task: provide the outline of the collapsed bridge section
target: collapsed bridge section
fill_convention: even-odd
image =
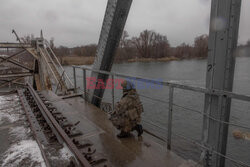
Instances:
[[[0,56],[0,65],[3,70],[0,75],[0,88],[5,87],[11,84],[15,84],[22,85],[26,81],[33,81],[33,87],[37,90],[52,90],[59,94],[69,94],[72,90],[73,85],[65,71],[61,65],[53,50],[50,46],[50,44],[47,40],[42,37],[42,32],[40,38],[35,38],[25,42],[20,39],[14,30],[12,31],[16,36],[19,43],[0,43],[0,49],[7,49],[8,55]],[[26,61],[27,54],[23,56],[24,53],[27,53],[32,56],[32,60]],[[32,76],[32,79],[28,78],[28,76]],[[22,54],[23,59],[19,58]],[[13,52],[9,52],[10,49]],[[16,68],[18,70],[12,70]]]

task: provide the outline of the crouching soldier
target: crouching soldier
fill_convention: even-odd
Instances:
[[[117,136],[117,137],[121,138],[125,138],[130,136],[130,132],[136,130],[138,134],[138,136],[141,136],[143,132],[142,125],[140,124],[141,120],[141,114],[143,111],[143,107],[138,95],[134,86],[131,82],[127,81],[123,81],[121,85],[123,89],[123,95],[121,99],[115,106],[114,112],[111,114],[111,118],[110,119],[115,127],[121,131]]]

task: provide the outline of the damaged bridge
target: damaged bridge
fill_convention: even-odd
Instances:
[[[40,37],[33,39],[28,43],[21,41],[14,29],[13,32],[16,36],[19,42],[20,43],[0,43],[0,48],[11,49],[16,51],[7,57],[0,57],[0,65],[3,65],[5,62],[12,65],[7,65],[6,73],[0,74],[0,81],[3,82],[0,86],[0,88],[12,83],[14,83],[23,79],[28,76],[32,76],[33,87],[38,91],[43,90],[52,90],[59,93],[66,94],[72,92],[73,85],[67,74],[65,72],[58,59],[51,48],[49,42],[43,38],[42,33]],[[18,56],[24,53],[27,53],[32,56],[33,60],[28,64],[25,62],[18,61]],[[13,66],[20,69],[18,73],[10,71]],[[7,72],[9,70],[10,72]]]
[[[165,95],[169,97],[168,102],[153,98],[167,104],[168,113],[167,126],[164,130],[167,138],[160,137],[144,128],[143,138],[134,135],[127,139],[116,139],[117,130],[113,127],[108,118],[114,108],[115,102],[114,88],[112,88],[112,99],[110,103],[104,103],[103,98],[105,89],[87,89],[87,71],[91,72],[89,76],[96,78],[96,86],[99,80],[106,82],[109,77],[115,77],[139,79],[144,82],[156,83],[156,81],[152,79],[111,72],[114,58],[133,0],[108,0],[106,11],[104,18],[93,68],[73,66],[73,76],[69,77],[60,63],[49,43],[43,36],[42,31],[40,36],[29,41],[22,41],[13,29],[13,33],[17,39],[18,43],[0,43],[0,48],[16,51],[7,56],[0,56],[0,88],[1,92],[0,99],[0,116],[4,119],[0,120],[0,139],[5,142],[0,147],[1,158],[0,163],[7,166],[15,162],[19,162],[15,166],[27,166],[31,164],[43,166],[62,166],[107,167],[111,166],[118,167],[158,166],[183,167],[205,166],[210,167],[224,167],[228,161],[237,166],[250,166],[249,164],[242,162],[227,155],[228,126],[234,126],[246,129],[250,128],[243,125],[234,124],[230,122],[231,99],[235,99],[245,102],[250,102],[250,96],[232,92],[234,75],[235,58],[234,54],[237,44],[241,6],[241,0],[212,0],[210,24],[212,25],[217,18],[225,18],[225,28],[219,31],[210,25],[209,38],[209,50],[207,64],[206,84],[205,88],[163,81],[157,83],[169,88]],[[203,111],[188,110],[202,115],[203,123],[201,141],[194,140],[173,132],[173,119],[174,105],[184,109],[188,108],[173,103],[176,89],[184,90],[202,94],[205,98]],[[184,159],[172,152],[172,135],[195,145],[200,149],[200,162],[195,162]],[[31,55],[33,60],[28,63],[17,58],[24,53]],[[22,137],[13,137],[13,131],[20,131],[20,127],[24,128]],[[23,152],[19,152],[14,148],[21,148],[30,153],[20,156]],[[78,89],[77,80],[81,80],[83,84],[83,90]],[[32,143],[33,152],[27,147],[27,143]],[[77,71],[81,70],[82,78],[77,75]],[[12,91],[6,91],[9,87]],[[64,156],[60,155],[66,152]]]

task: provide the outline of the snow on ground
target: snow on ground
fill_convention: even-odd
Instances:
[[[24,122],[25,117],[23,109],[18,96],[14,95],[7,96],[0,96],[0,125],[7,123],[13,125],[9,130],[8,134],[12,143],[8,149],[3,155],[0,155],[1,161],[0,167],[41,167],[45,166],[44,160],[41,153],[40,149],[36,141],[32,137],[31,129],[25,125],[26,120]],[[65,144],[64,147],[59,150],[55,149],[52,151],[51,158],[55,162],[59,164],[68,164],[70,159],[74,157],[72,153]],[[23,124],[24,125],[20,125],[20,123]],[[18,122],[18,124],[14,124]]]
[[[10,135],[13,142],[13,143],[8,150],[4,153],[2,161],[2,167],[9,167],[24,166],[41,167],[45,167],[44,159],[43,158],[39,147],[37,143],[31,136],[31,129],[23,126],[15,126],[17,127],[12,127],[9,131],[9,135]]]
[[[0,57],[4,57],[2,58],[8,57],[8,55],[6,55],[0,54]]]
[[[30,138],[31,134],[31,132],[30,128],[27,128],[23,126],[17,126],[19,127],[11,128],[11,129],[9,133],[10,134],[12,138],[14,138],[18,141],[22,140],[26,140]]]
[[[59,154],[52,156],[51,155],[51,159],[56,160],[63,160],[67,161],[73,157],[74,156],[67,146],[66,146],[65,142],[63,148],[61,148],[58,152]]]
[[[0,115],[0,125],[7,121],[11,123],[13,123],[19,120],[21,119],[19,118],[23,117],[19,114],[17,113],[13,113],[9,112],[12,110],[1,110]]]
[[[73,155],[72,153],[66,145],[64,145],[64,146],[61,150],[60,148],[59,154],[60,154],[59,158],[62,159],[66,160],[70,159]]]
[[[45,167],[45,164],[39,148],[37,143],[33,140],[22,140],[19,142],[14,144],[6,151],[4,155],[3,162],[2,166],[7,167],[25,166],[28,165],[28,166]]]
[[[2,156],[1,154],[0,157],[2,157],[2,164],[0,164],[1,167],[20,167],[18,166],[24,167],[22,166],[29,167],[45,167],[45,164],[39,147],[37,143],[32,137],[30,128],[23,126],[18,125],[13,123],[22,120],[24,120],[25,116],[23,115],[24,113],[22,106],[18,97],[18,96],[14,95],[11,95],[7,96],[0,96],[0,125],[4,123],[11,123],[13,127],[9,129],[9,134],[12,145],[9,147]]]
[[[4,122],[8,122],[13,123],[19,120],[21,120],[25,117],[21,114],[23,114],[23,111],[20,102],[19,98],[15,95],[11,95],[13,96],[0,96],[0,125],[4,123]]]

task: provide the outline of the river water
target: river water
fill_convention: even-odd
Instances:
[[[144,63],[138,62],[132,63],[114,64],[112,71],[121,73],[166,81],[170,81],[188,84],[188,85],[205,87],[206,69],[206,60],[188,60],[165,62],[156,62]],[[196,112],[190,110],[201,111],[203,112],[204,94],[176,89],[174,91],[174,103],[178,105],[191,109],[191,110],[184,109],[174,105],[173,114],[173,134],[181,135],[199,142],[201,141],[202,123],[202,115]],[[157,89],[147,88],[137,90],[141,96],[145,111],[143,114],[143,126],[147,129],[164,138],[166,138],[167,134],[166,130],[168,121],[168,103],[163,103],[164,101],[168,102],[168,87],[161,87]],[[250,95],[250,65],[250,58],[240,57],[236,61],[234,88],[233,92]],[[232,133],[233,130],[238,129],[245,132],[250,131],[245,129],[230,126],[228,136],[228,142],[227,155],[236,159],[250,164],[250,141],[244,140],[237,140],[233,138]],[[198,161],[201,150],[199,147],[175,135],[173,135],[173,150],[179,155],[185,158]],[[230,122],[250,127],[250,103],[234,100],[233,99],[230,120]],[[82,71],[77,71],[77,86],[83,88],[82,75]],[[111,102],[111,90],[106,90],[104,97],[104,101]],[[118,101],[121,96],[121,90],[115,90],[115,101]],[[72,67],[65,67],[66,70],[72,78]],[[144,97],[145,95],[158,100],[154,100]],[[234,166],[229,163],[227,161],[227,166]]]

